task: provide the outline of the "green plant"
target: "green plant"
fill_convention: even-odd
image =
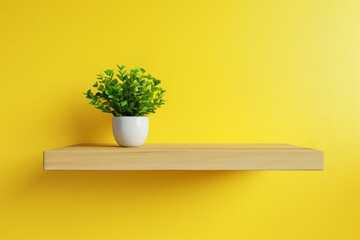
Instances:
[[[85,94],[87,99],[91,99],[90,103],[103,112],[110,113],[117,117],[122,116],[143,116],[154,112],[164,104],[163,96],[166,91],[159,87],[161,81],[153,77],[149,74],[145,74],[146,71],[142,68],[134,68],[129,71],[125,70],[125,65],[121,66],[117,65],[118,69],[116,75],[112,69],[105,70],[103,74],[97,74],[97,80],[93,86],[98,91],[92,92],[90,88]]]

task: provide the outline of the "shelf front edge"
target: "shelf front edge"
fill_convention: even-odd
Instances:
[[[44,170],[324,170],[324,156],[322,151],[310,149],[229,149],[162,149],[149,149],[151,150],[115,152],[117,151],[102,152],[70,151],[60,151],[52,150],[44,152]]]

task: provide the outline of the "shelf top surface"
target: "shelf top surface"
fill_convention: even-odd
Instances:
[[[139,147],[120,147],[119,145],[115,144],[106,143],[102,144],[88,143],[82,143],[84,144],[79,144],[51,150],[47,151],[75,151],[79,150],[94,151],[107,151],[111,152],[116,151],[129,151],[133,152],[147,150],[170,150],[181,150],[179,149],[190,150],[192,149],[197,150],[205,149],[208,150],[214,149],[243,150],[282,150],[280,149],[289,150],[308,150],[319,151],[312,149],[294,145],[278,143],[147,143]]]

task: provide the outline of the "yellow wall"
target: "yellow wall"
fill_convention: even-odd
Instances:
[[[0,6],[1,142],[0,173],[0,239],[169,239],[173,240],[194,239],[274,239],[360,239],[360,2],[356,0],[267,0],[97,1],[1,1]],[[42,172],[42,150],[84,142],[114,142],[111,130],[111,117],[91,107],[82,94],[95,80],[95,74],[117,64],[143,67],[163,82],[163,87],[167,89],[167,104],[150,118],[151,129],[147,142],[270,142],[290,143],[325,150],[325,172],[275,171],[210,172],[206,171],[182,172],[160,171],[138,172]]]

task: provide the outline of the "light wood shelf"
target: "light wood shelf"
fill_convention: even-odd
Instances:
[[[323,170],[324,166],[324,159],[322,151],[286,144],[146,144],[140,147],[134,148],[126,148],[111,144],[81,144],[57,149],[44,151],[44,170]]]

